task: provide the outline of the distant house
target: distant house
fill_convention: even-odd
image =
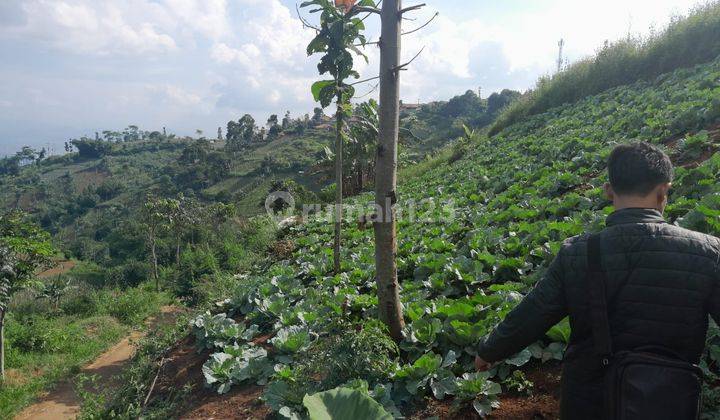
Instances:
[[[400,110],[401,112],[406,111],[414,111],[419,109],[424,105],[419,102],[415,103],[405,103],[402,101],[400,101]]]

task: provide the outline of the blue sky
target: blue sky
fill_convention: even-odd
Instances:
[[[295,116],[311,111],[314,106],[308,87],[317,78],[315,66],[318,57],[307,58],[303,50],[313,33],[303,29],[295,14],[295,1],[279,0],[0,0],[0,155],[15,152],[21,145],[49,146],[59,153],[66,139],[135,124],[152,131],[167,127],[169,131],[188,136],[199,129],[213,136],[219,126],[248,112],[261,122],[271,114],[289,110]],[[523,90],[532,86],[537,77],[553,70],[557,54],[557,40],[566,39],[566,55],[570,61],[592,54],[603,42],[627,36],[628,32],[647,34],[652,26],[660,29],[673,15],[686,13],[696,2],[685,0],[608,0],[601,2],[569,0],[514,0],[498,1],[423,0],[429,5],[414,16],[418,20],[404,22],[407,30],[421,23],[436,11],[441,14],[429,27],[404,39],[403,56],[411,57],[424,46],[424,52],[402,76],[402,98],[408,102],[446,99],[465,90],[481,88],[484,95],[507,87]],[[371,77],[377,72],[378,56],[376,49],[369,48],[370,64],[359,63],[363,77]],[[370,23],[368,37],[377,39],[378,24]],[[405,6],[418,2],[404,1]]]

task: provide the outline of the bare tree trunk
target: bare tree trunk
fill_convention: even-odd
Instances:
[[[158,265],[156,251],[155,237],[151,237],[151,255],[153,267],[153,277],[155,281],[155,287],[157,292],[159,292],[159,286]]]
[[[336,124],[335,160],[336,196],[334,238],[334,271],[336,274],[340,272],[340,266],[341,228],[343,212],[342,206],[343,202],[343,141],[342,137],[343,119],[343,113],[341,101],[339,98],[337,103]]]
[[[5,380],[5,343],[4,336],[5,320],[6,310],[0,310],[0,379]]]
[[[399,287],[397,275],[396,255],[397,245],[395,216],[393,206],[396,200],[396,192],[397,146],[399,130],[399,64],[401,45],[401,0],[384,0],[382,7],[382,24],[380,46],[381,50],[380,75],[379,134],[377,151],[375,184],[377,217],[374,224],[375,240],[376,277],[378,293],[380,319],[388,326],[393,340],[401,341],[404,322],[399,296]]]
[[[180,265],[180,257],[181,241],[181,237],[179,234],[176,239],[176,266],[179,267]]]

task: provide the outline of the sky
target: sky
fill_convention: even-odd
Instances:
[[[308,58],[304,50],[314,32],[303,27],[297,16],[295,1],[273,0],[0,0],[0,155],[12,154],[24,145],[47,147],[58,154],[67,139],[137,125],[146,130],[166,130],[181,135],[194,135],[198,128],[209,136],[216,136],[217,128],[248,113],[261,123],[271,114],[301,116],[315,108],[309,85],[322,78],[317,73],[318,54]],[[416,28],[438,12],[438,17],[426,28],[403,38],[403,58],[408,59],[424,48],[423,52],[401,76],[401,98],[406,102],[446,100],[469,89],[480,89],[484,97],[503,88],[525,90],[532,87],[539,76],[551,73],[556,66],[559,39],[565,39],[565,57],[571,62],[592,54],[606,40],[617,40],[631,33],[644,35],[667,24],[672,16],[686,14],[696,2],[692,0],[448,0],[422,0],[428,5],[403,22],[404,30]],[[376,47],[367,47],[368,62],[356,60],[363,79],[376,76],[380,58]],[[367,37],[373,41],[379,37],[379,17],[368,18]],[[358,86],[358,96],[370,91],[374,83]],[[403,7],[421,2],[405,0]],[[317,14],[306,16],[313,23]]]

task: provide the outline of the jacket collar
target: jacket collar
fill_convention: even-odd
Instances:
[[[614,212],[607,217],[606,222],[606,227],[623,224],[646,223],[666,223],[666,222],[661,212],[656,209],[642,208],[626,208]]]

